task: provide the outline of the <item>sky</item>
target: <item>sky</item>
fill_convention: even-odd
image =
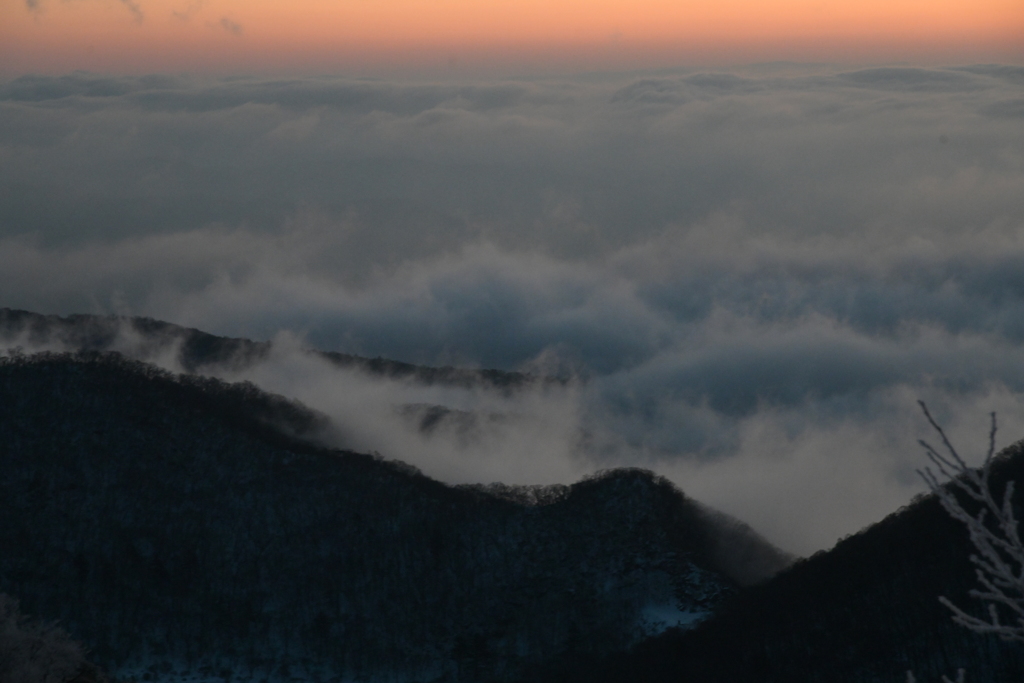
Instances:
[[[0,1],[0,305],[40,312],[145,315],[225,335],[275,340],[273,358],[230,379],[245,379],[308,403],[334,418],[342,445],[382,452],[448,482],[568,483],[603,467],[642,466],[664,474],[695,498],[738,517],[790,552],[809,554],[884,517],[925,489],[916,472],[926,461],[915,441],[929,433],[915,401],[925,399],[973,463],[984,451],[989,411],[999,412],[1001,446],[1024,436],[1024,20],[1013,2],[901,2],[537,3],[391,0],[340,2],[81,0]],[[427,364],[498,368],[571,377],[571,382],[514,393],[415,387],[327,369],[300,351],[306,346]],[[427,435],[409,421],[432,404],[463,411]],[[458,415],[482,416],[468,432]]]
[[[0,76],[33,73],[61,74],[79,69],[109,73],[336,73],[339,69],[362,75],[406,73],[531,73],[564,70],[651,68],[679,64],[730,64],[785,60],[809,61],[949,63],[1018,61],[1024,52],[1024,12],[1018,0],[586,0],[222,0],[2,0],[0,10]]]

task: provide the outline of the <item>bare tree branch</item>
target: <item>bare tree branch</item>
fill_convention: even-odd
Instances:
[[[968,594],[987,604],[988,618],[980,618],[967,613],[945,597],[939,597],[940,602],[952,611],[955,622],[977,633],[994,634],[1005,640],[1024,642],[1024,549],[1012,505],[1014,482],[1007,482],[1000,503],[993,496],[989,480],[992,460],[995,452],[996,414],[992,412],[988,451],[981,469],[970,468],[952,445],[944,431],[931,415],[924,401],[918,401],[926,418],[940,437],[946,453],[941,453],[926,441],[919,441],[938,474],[928,467],[918,472],[949,514],[965,525],[975,552],[970,558],[982,589],[972,589]],[[980,505],[976,514],[970,514],[961,504],[956,495],[957,490]],[[1001,613],[1011,619],[1011,623],[1003,623]]]

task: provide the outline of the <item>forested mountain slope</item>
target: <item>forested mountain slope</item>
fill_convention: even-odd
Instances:
[[[330,425],[302,406],[256,389],[193,376],[175,376],[115,354],[11,356],[0,360],[0,591],[19,597],[25,612],[57,620],[112,673],[143,670],[167,678],[185,672],[272,679],[419,680],[513,680],[530,667],[571,655],[588,658],[625,648],[651,631],[707,613],[736,589],[722,567],[721,537],[707,512],[665,481],[638,470],[614,471],[571,486],[539,489],[448,487],[396,462],[314,446],[304,438]]]
[[[763,584],[745,590],[714,616],[689,632],[670,632],[642,644],[628,655],[572,659],[523,679],[528,681],[652,683],[758,683],[787,682],[855,683],[882,682],[903,683],[907,669],[915,671],[918,681],[937,681],[963,667],[972,683],[1005,683],[1024,680],[1024,646],[973,633],[951,622],[950,611],[936,600],[941,594],[979,616],[985,612],[980,602],[966,595],[977,583],[968,558],[974,551],[961,524],[951,519],[933,496],[927,496],[826,551],[799,562]],[[1024,441],[1005,449],[993,463],[993,484],[999,500],[1006,481],[1024,482]],[[1018,488],[1015,503],[1019,520],[1024,500]]]

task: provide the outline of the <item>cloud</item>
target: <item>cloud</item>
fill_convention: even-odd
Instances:
[[[134,0],[117,0],[129,10],[133,16],[135,22],[141,24],[144,20],[145,16],[139,4]],[[43,4],[42,0],[25,0],[25,5],[28,11],[35,13],[39,13],[43,11]]]
[[[241,24],[225,16],[221,18],[217,25],[230,34],[234,36],[239,37],[243,35],[243,28]]]
[[[136,23],[142,23],[144,20],[144,14],[139,4],[133,0],[119,0],[132,14]]]
[[[896,68],[891,67],[860,70],[842,74],[840,77],[847,82],[875,89],[903,92],[913,91],[920,92],[968,92],[985,87],[978,80],[963,72],[914,68]]]
[[[182,10],[172,10],[172,16],[182,21],[188,21],[196,14],[207,4],[206,0],[195,0],[187,4]]]
[[[982,110],[987,115],[996,117],[1017,118],[1024,118],[1024,97],[1017,99],[1009,99],[991,103]]]
[[[278,337],[274,359],[229,379],[249,379],[273,391],[295,396],[334,417],[346,445],[403,459],[446,481],[567,482],[587,472],[611,466],[643,465],[667,474],[698,499],[745,519],[788,549],[806,554],[875,520],[922,489],[912,473],[920,458],[913,441],[925,428],[915,412],[917,396],[938,407],[962,445],[983,438],[968,423],[998,408],[1008,439],[1020,434],[1024,403],[1024,350],[995,325],[1015,304],[982,289],[964,294],[989,316],[964,322],[942,280],[933,292],[922,275],[897,254],[879,258],[877,281],[899,274],[926,283],[905,300],[938,295],[952,316],[878,326],[802,305],[799,278],[789,274],[790,306],[800,305],[800,313],[786,314],[747,299],[745,285],[736,299],[719,298],[707,311],[689,312],[646,298],[657,289],[638,285],[635,252],[624,253],[600,267],[479,245],[444,258],[412,264],[353,287],[305,271],[311,252],[331,249],[331,232],[278,236],[208,230],[56,253],[25,244],[4,243],[3,289],[10,292],[26,281],[76,281],[84,291],[114,290],[121,294],[95,306],[139,312],[236,335],[246,329],[271,337],[277,328],[301,331],[307,344],[424,362],[535,367],[582,369],[584,380],[563,390],[527,391],[511,397],[479,391],[422,387],[335,371],[294,351],[301,345],[288,336]],[[436,406],[483,415],[469,427],[457,417],[423,434],[417,406]],[[807,264],[807,254],[760,267],[775,271]],[[735,253],[730,278],[757,259],[749,254]],[[710,277],[690,286],[700,292],[724,288]],[[684,271],[688,266],[661,243],[656,250]],[[659,281],[657,261],[648,255],[648,278]],[[834,256],[829,268],[849,271],[854,265]],[[815,512],[802,523],[797,504]],[[51,300],[56,291],[42,288],[34,295]],[[847,280],[873,279],[864,271]],[[827,286],[851,289],[849,280]]]
[[[1024,137],[1015,112],[1021,70],[1006,66],[845,70],[782,65],[720,72],[667,72],[508,82],[444,83],[314,78],[24,77],[0,85],[0,247],[1,304],[48,312],[123,312],[157,317],[223,334],[280,340],[275,362],[251,371],[251,380],[309,402],[333,416],[353,445],[411,461],[429,474],[453,481],[563,482],[603,466],[642,465],[664,472],[697,498],[737,515],[791,550],[809,552],[886,514],[924,488],[913,474],[922,428],[914,399],[924,396],[965,444],[982,443],[986,412],[999,409],[1007,440],[1019,437],[1024,379]],[[572,387],[507,396],[433,389],[331,374],[294,349],[297,340],[322,348],[429,364],[537,369],[575,375]],[[418,428],[439,404],[450,412],[427,433]]]
[[[687,100],[684,85],[679,79],[644,79],[628,85],[615,92],[611,98],[612,102],[645,103],[676,105],[683,104]]]

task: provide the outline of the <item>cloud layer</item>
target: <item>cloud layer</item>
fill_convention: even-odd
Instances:
[[[1004,443],[1024,435],[1024,69],[1006,66],[848,70],[780,65],[717,73],[665,73],[465,84],[342,80],[192,80],[169,76],[23,78],[0,85],[0,304],[46,312],[116,312],[153,316],[223,334],[279,340],[280,355],[249,378],[318,406],[346,425],[368,425],[355,441],[453,481],[561,482],[600,467],[637,464],[665,472],[696,498],[737,515],[791,551],[810,552],[889,513],[921,488],[913,471],[923,460],[913,443],[924,429],[913,401],[927,398],[966,446],[983,447],[987,411],[999,410]],[[332,376],[289,349],[296,337],[316,347],[429,364],[461,364],[574,375],[569,387],[508,397],[453,393]],[[395,430],[390,406],[419,404],[519,417],[485,422],[486,438]]]

